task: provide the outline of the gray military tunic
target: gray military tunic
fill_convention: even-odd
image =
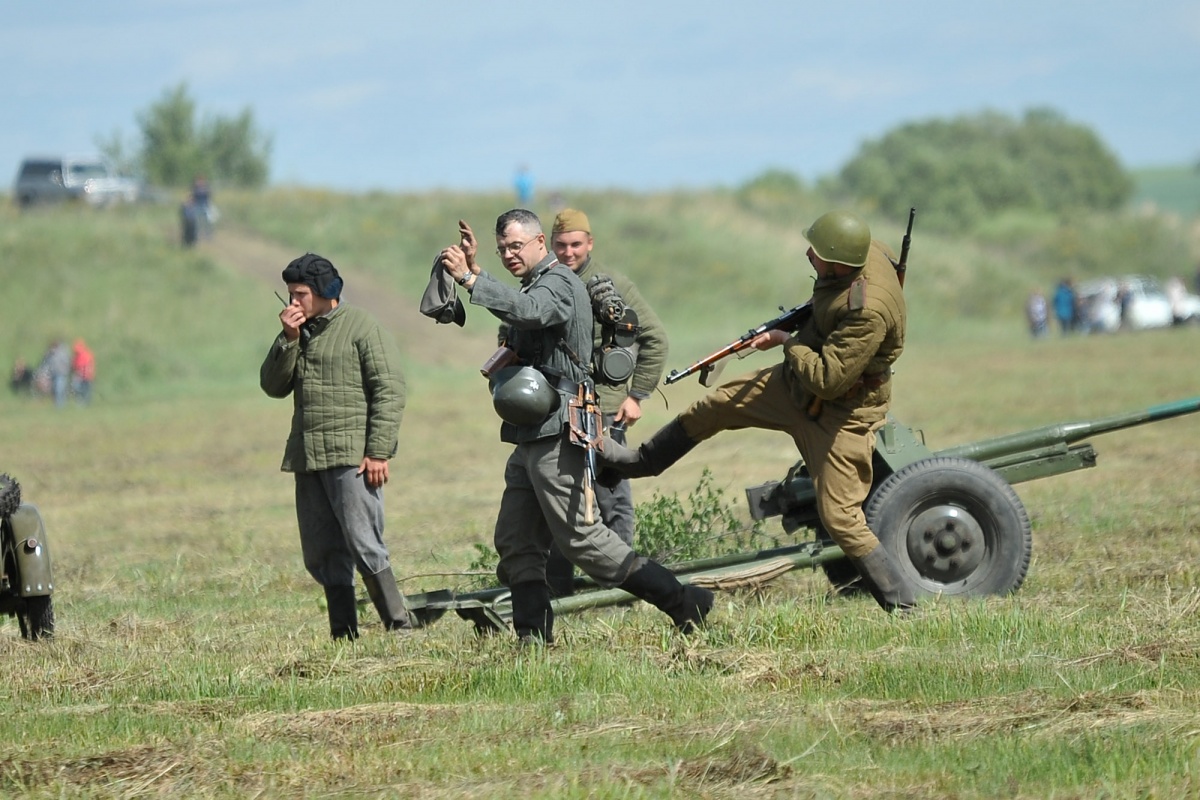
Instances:
[[[499,558],[498,577],[505,585],[544,581],[547,554],[552,541],[569,560],[602,585],[619,585],[641,564],[641,559],[619,536],[601,522],[585,523],[584,497],[585,450],[569,443],[568,402],[573,394],[567,385],[587,379],[586,364],[592,350],[592,308],[584,285],[573,272],[549,254],[527,275],[519,289],[502,283],[482,271],[470,289],[471,304],[484,307],[508,326],[509,343],[522,363],[539,368],[559,384],[561,407],[540,423],[521,426],[502,422],[501,439],[516,446],[505,467],[505,485],[493,538]]]

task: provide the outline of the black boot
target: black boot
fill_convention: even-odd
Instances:
[[[335,640],[346,639],[352,640],[358,638],[356,595],[353,584],[348,586],[325,586],[324,589],[330,626],[331,637]]]
[[[693,449],[699,443],[688,435],[677,416],[634,450],[627,448],[608,437],[604,437],[602,453],[600,459],[604,466],[628,478],[635,478],[659,475]]]
[[[363,574],[363,579],[367,592],[381,619],[386,630],[411,630],[413,627],[403,599],[390,566],[372,575]]]
[[[887,612],[912,610],[916,604],[914,588],[900,571],[884,545],[880,544],[866,556],[858,559],[850,559],[862,576],[867,588],[880,606]]]
[[[552,597],[568,597],[574,594],[575,566],[560,552],[556,546],[552,546],[550,550],[546,565],[546,580]]]
[[[668,615],[677,629],[685,633],[691,633],[703,624],[714,603],[714,595],[710,590],[695,586],[681,584],[674,573],[654,561],[646,560],[643,566],[630,575],[620,588],[650,603]]]
[[[515,633],[522,644],[553,644],[553,626],[554,616],[551,604],[549,587],[543,581],[529,581],[515,584],[511,586],[512,621]]]

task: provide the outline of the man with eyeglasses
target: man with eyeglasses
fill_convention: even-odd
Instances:
[[[884,423],[890,402],[892,365],[902,352],[906,325],[906,308],[893,251],[884,243],[873,240],[867,223],[852,212],[837,210],[822,215],[803,232],[810,245],[806,255],[817,277],[813,290],[811,316],[794,334],[772,329],[757,336],[750,344],[758,351],[784,345],[783,362],[728,381],[700,399],[633,451],[606,440],[602,457],[610,467],[629,477],[657,476],[705,440],[725,430],[753,428],[781,431],[792,436],[813,481],[821,524],[856,567],[874,598],[885,611],[908,610],[915,604],[914,589],[867,524],[862,507],[871,488],[875,433]]]
[[[497,253],[504,268],[521,282],[519,289],[505,284],[481,269],[476,260],[478,246],[472,228],[460,220],[460,243],[440,251],[439,260],[447,274],[470,293],[470,304],[484,307],[508,327],[507,347],[514,351],[521,367],[536,370],[534,380],[525,379],[531,406],[513,409],[493,403],[502,416],[501,439],[515,446],[505,468],[505,486],[495,527],[494,542],[499,559],[496,575],[511,591],[513,628],[522,643],[553,643],[553,611],[546,576],[547,554],[552,544],[601,585],[619,587],[665,612],[678,629],[688,634],[703,623],[714,602],[712,591],[680,583],[670,570],[638,554],[602,521],[587,522],[584,495],[585,449],[570,443],[569,403],[587,377],[593,332],[592,306],[586,288],[573,271],[549,252],[539,218],[525,209],[514,209],[498,217],[495,229]],[[546,384],[553,389],[553,402],[540,405]]]
[[[589,219],[584,212],[568,207],[557,214],[552,227],[551,246],[555,256],[583,281],[592,300],[594,331],[591,360],[597,398],[602,410],[604,427],[615,441],[625,445],[625,434],[642,416],[641,403],[652,394],[661,379],[668,355],[668,341],[665,327],[630,278],[599,265],[592,257],[594,242]],[[603,520],[626,544],[633,545],[635,512],[630,480],[622,479],[596,488],[596,502]],[[574,590],[574,566],[552,546],[547,566],[547,580],[554,596],[570,596]]]

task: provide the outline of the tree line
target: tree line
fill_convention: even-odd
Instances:
[[[118,132],[97,142],[101,153],[123,172],[140,176],[151,184],[167,187],[185,187],[199,174],[223,185],[252,188],[264,186],[268,180],[271,137],[258,129],[252,110],[247,107],[234,117],[215,115],[198,117],[196,104],[185,83],[165,91],[159,100],[137,115],[138,137],[130,147]]]

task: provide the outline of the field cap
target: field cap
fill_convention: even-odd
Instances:
[[[575,209],[567,208],[560,212],[555,218],[552,229],[552,233],[561,233],[575,231],[582,231],[591,235],[589,219],[584,212]]]
[[[429,281],[420,302],[420,313],[435,320],[439,324],[455,323],[461,327],[465,324],[465,309],[457,294],[455,282],[443,266],[440,259],[435,258]]]

